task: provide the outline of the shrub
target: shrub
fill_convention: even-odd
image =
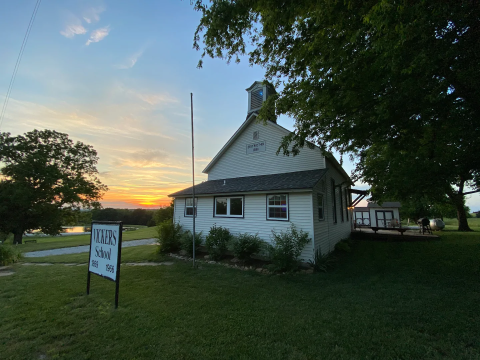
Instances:
[[[348,242],[348,240],[341,240],[341,241],[335,244],[335,250],[341,252],[351,252],[351,248]]]
[[[258,253],[261,249],[264,243],[258,236],[258,234],[252,235],[245,233],[246,234],[241,234],[233,240],[232,249],[235,257],[243,261],[247,261],[251,259],[251,255]]]
[[[0,266],[5,266],[16,262],[21,259],[21,252],[12,247],[7,245],[0,245]]]
[[[6,239],[7,240],[9,233],[0,231],[0,244],[3,243],[5,243]]]
[[[173,252],[179,250],[180,246],[180,240],[182,233],[182,227],[179,223],[175,223],[170,220],[166,220],[160,224],[157,229],[158,233],[159,244],[158,253],[164,253]]]
[[[311,240],[308,236],[308,234],[302,230],[298,231],[293,223],[290,228],[277,234],[273,229],[272,232],[273,237],[272,240],[273,244],[268,246],[272,263],[274,265],[275,271],[293,271],[298,269],[298,258],[306,244]]]
[[[333,267],[335,262],[336,262],[337,258],[331,254],[322,254],[320,249],[317,249],[314,256],[314,260],[309,260],[309,264],[312,266],[315,271],[320,272],[326,272]]]
[[[187,252],[188,255],[192,257],[193,255],[193,238],[192,233],[189,229],[182,234],[181,239],[181,249]],[[195,236],[195,253],[198,253],[200,247],[203,241],[202,232],[197,233],[196,231]]]
[[[210,229],[209,233],[206,237],[206,241],[205,244],[208,252],[211,258],[216,261],[220,260],[225,254],[232,236],[229,230],[220,226],[218,227],[214,224]]]

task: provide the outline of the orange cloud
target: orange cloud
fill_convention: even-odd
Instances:
[[[134,208],[157,208],[161,206],[168,206],[172,200],[167,194],[173,193],[188,186],[178,185],[170,187],[157,188],[139,187],[135,187],[134,185],[129,187],[123,186],[110,186],[110,190],[107,192],[102,200],[103,207],[125,207],[123,206],[116,206],[113,204],[125,204],[129,207]]]

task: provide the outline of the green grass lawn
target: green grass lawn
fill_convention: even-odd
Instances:
[[[87,267],[67,267],[61,264],[43,267],[15,265],[13,276],[0,278],[0,359],[333,359],[480,359],[480,314],[478,307],[480,296],[480,232],[464,233],[444,231],[439,240],[412,243],[365,241],[356,243],[352,252],[341,256],[334,271],[326,274],[300,275],[263,275],[226,268],[222,266],[202,264],[200,269],[192,269],[190,263],[175,261],[173,266],[147,267],[122,267],[119,310],[114,310],[114,283],[92,275],[91,295],[85,295]],[[123,261],[163,261],[155,254],[156,246],[141,246],[136,248],[126,248],[122,253]],[[80,255],[55,256],[56,262],[87,261]]]
[[[24,237],[22,241],[35,239],[37,242],[18,245],[16,246],[20,251],[25,252],[44,250],[84,245],[88,245],[90,241],[90,235],[72,235],[70,236],[40,237]],[[139,239],[152,238],[157,236],[156,227],[144,227],[137,230],[124,232],[122,237],[123,241],[135,240]],[[6,242],[11,244],[12,239],[10,239]]]
[[[445,224],[447,230],[456,230],[458,227],[458,223],[457,219],[444,219]],[[480,218],[469,218],[468,221],[469,225],[472,230],[480,231]]]
[[[156,253],[157,245],[142,245],[140,246],[130,247],[122,249],[122,263],[131,262],[137,262],[154,261],[156,262],[166,260],[171,261],[171,259]],[[55,264],[76,263],[87,263],[89,259],[89,252],[83,253],[64,255],[60,255],[41,257],[33,257],[23,258],[23,262],[34,263],[51,263]]]

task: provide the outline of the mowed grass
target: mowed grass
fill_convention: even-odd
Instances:
[[[480,359],[480,313],[477,308],[480,297],[480,232],[462,233],[448,231],[442,233],[440,240],[410,243],[365,241],[356,243],[352,252],[341,256],[334,271],[326,274],[300,275],[263,275],[203,263],[199,269],[193,269],[190,263],[177,261],[171,266],[145,267],[121,266],[120,307],[114,311],[114,283],[92,275],[91,295],[85,295],[87,266],[67,267],[61,264],[49,266],[15,266],[14,276],[0,278],[0,358],[5,359],[308,359]],[[124,261],[163,260],[155,255],[156,246],[144,246],[123,250]],[[69,255],[55,258],[70,261]]]
[[[445,230],[456,230],[458,227],[458,220],[456,219],[444,219],[445,224],[446,226]],[[476,231],[480,231],[480,218],[468,218],[468,223],[471,229]]]
[[[133,262],[146,262],[171,261],[169,257],[159,255],[155,250],[157,249],[157,245],[139,245],[141,246],[130,247],[122,249],[121,258],[122,263]],[[87,263],[89,259],[89,253],[83,253],[64,255],[58,255],[42,257],[33,257],[23,258],[23,262],[34,263],[70,264],[74,263],[81,264]]]
[[[86,245],[90,244],[90,235],[73,235],[69,236],[39,237],[24,237],[22,241],[36,240],[36,243],[25,243],[16,246],[20,251],[25,252],[45,250]],[[157,236],[157,232],[156,227],[144,227],[137,230],[123,232],[122,239],[124,241],[137,240],[139,239],[152,238]],[[12,239],[10,239],[6,242],[11,244]]]

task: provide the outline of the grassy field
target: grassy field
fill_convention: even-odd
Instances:
[[[36,259],[59,262],[52,266],[14,266],[14,276],[0,278],[0,358],[5,359],[315,359],[480,359],[480,313],[477,308],[480,295],[480,232],[464,233],[445,231],[439,240],[410,243],[359,242],[355,245],[352,253],[341,256],[334,271],[326,274],[268,276],[211,265],[202,264],[200,269],[192,269],[190,263],[175,261],[173,266],[149,267],[122,266],[119,310],[113,310],[114,284],[93,275],[90,296],[85,295],[86,267],[65,267],[60,262],[86,261],[82,254]],[[156,246],[141,246],[136,248],[126,248],[122,254],[123,262],[165,260],[155,255]]]
[[[90,241],[90,235],[73,235],[71,236],[41,237],[24,237],[22,241],[35,239],[37,242],[18,245],[16,246],[20,251],[25,252],[44,250],[84,245],[88,245]],[[123,241],[135,240],[139,239],[152,238],[157,236],[156,227],[142,227],[137,230],[124,232],[122,237]],[[11,244],[12,238],[6,241]]]
[[[457,219],[444,219],[445,224],[447,230],[454,230],[458,228],[458,223]],[[472,230],[480,231],[480,218],[469,218],[468,220],[469,226],[470,226]]]

